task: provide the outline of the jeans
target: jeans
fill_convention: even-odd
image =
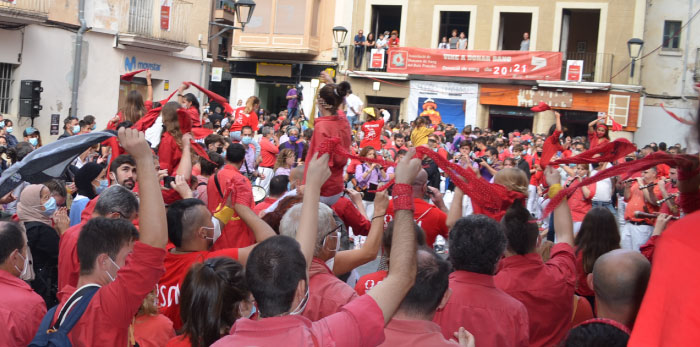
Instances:
[[[348,121],[350,125],[351,130],[353,129],[354,125],[357,121],[357,116],[347,116]]]
[[[299,116],[298,108],[289,108],[287,109],[288,113],[287,118],[290,119],[294,119]]]
[[[592,201],[592,206],[595,207],[600,207],[607,208],[612,214],[616,216],[618,214],[617,213],[612,203],[613,202],[607,201],[608,202],[602,201]]]
[[[364,47],[360,46],[361,47],[355,47],[354,54],[354,66],[357,70],[361,67],[363,59],[364,53]]]

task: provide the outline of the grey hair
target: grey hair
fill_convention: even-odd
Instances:
[[[319,204],[318,223],[317,239],[315,244],[314,255],[316,256],[320,253],[323,242],[323,237],[337,226],[333,217],[333,212],[331,208],[324,204]],[[295,205],[286,212],[281,220],[279,230],[281,235],[287,236],[295,238],[301,217],[302,209],[302,203]]]
[[[128,189],[120,185],[113,185],[100,193],[94,211],[103,216],[116,212],[125,217],[129,218],[135,215],[139,208],[139,202],[135,195]]]
[[[261,131],[263,136],[266,136],[272,133],[273,132],[273,128],[269,126],[263,126]]]

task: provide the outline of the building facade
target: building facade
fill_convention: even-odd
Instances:
[[[145,73],[129,82],[119,80],[121,74],[143,68],[152,70],[154,100],[161,100],[178,88],[182,82],[192,81],[202,85],[206,80],[208,59],[206,53],[211,4],[209,0],[191,0],[187,2],[176,0],[85,0],[84,20],[88,29],[83,36],[77,104],[72,106],[73,74],[77,32],[79,28],[79,0],[23,0],[11,2],[0,1],[0,80],[0,114],[16,121],[15,129],[20,130],[32,125],[39,129],[44,142],[52,141],[62,132],[63,120],[69,115],[71,107],[77,107],[77,116],[95,115],[98,128],[103,128],[123,104],[129,91],[138,90],[146,97]],[[37,118],[19,117],[20,82],[24,80],[39,80],[42,86],[41,101],[42,109]]]
[[[696,142],[690,127],[674,120],[662,109],[661,104],[679,116],[692,121],[698,116],[698,95],[693,86],[700,81],[700,37],[692,34],[700,31],[700,25],[696,16],[700,10],[700,0],[681,0],[677,1],[661,0],[651,0],[647,2],[644,39],[645,43],[641,61],[641,81],[645,91],[643,107],[643,125],[634,137],[640,143],[645,143],[666,141],[668,145],[679,144],[684,147],[693,147]]]

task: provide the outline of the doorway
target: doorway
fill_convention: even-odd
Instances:
[[[258,97],[260,98],[261,104],[260,109],[267,110],[272,113],[278,113],[283,110],[287,109],[286,93],[294,86],[291,84],[269,83],[259,82]]]
[[[524,33],[531,34],[532,13],[514,13],[502,12],[500,15],[500,28],[498,46],[498,50],[520,50],[520,46]]]
[[[580,136],[586,138],[588,131],[588,123],[592,121],[597,118],[598,114],[595,112],[577,111],[573,111],[561,110],[561,115],[562,127],[566,129],[565,134],[566,136],[576,137]]]
[[[375,37],[379,37],[379,33],[383,33],[386,31],[390,32],[394,30],[400,33],[401,31],[401,15],[402,7],[399,5],[372,5],[372,12],[370,32],[375,33]]]
[[[560,44],[560,51],[563,52],[564,68],[566,67],[566,60],[583,60],[584,63],[582,79],[586,81],[595,81],[596,65],[598,58],[597,50],[600,19],[600,10],[596,9],[564,9],[562,17],[561,39]]]
[[[532,129],[534,117],[534,113],[530,110],[526,108],[501,106],[493,106],[489,106],[489,128],[496,131],[503,130],[505,134],[517,130],[522,131],[525,129]]]
[[[394,122],[398,123],[400,116],[401,103],[404,99],[400,98],[382,97],[371,96],[367,96],[367,107],[374,107],[378,109],[386,109],[390,113],[390,117],[389,122]]]
[[[126,103],[128,95],[132,90],[137,90],[142,96],[142,98],[145,102],[147,98],[147,83],[145,78],[135,77],[132,81],[128,81],[120,80],[119,92],[118,103],[118,109],[121,110],[123,109]]]

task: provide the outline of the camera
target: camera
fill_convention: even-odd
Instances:
[[[487,162],[488,156],[484,156],[480,157],[473,160],[477,163],[481,163],[482,161]]]

